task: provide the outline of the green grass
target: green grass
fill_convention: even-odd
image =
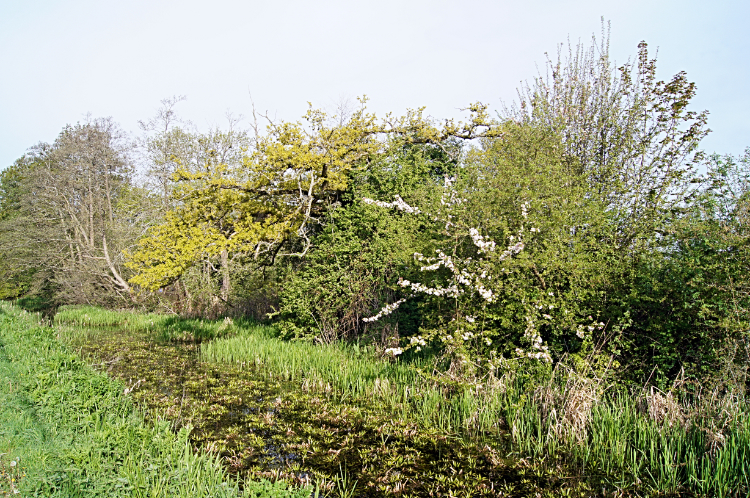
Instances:
[[[54,317],[54,323],[84,327],[106,327],[125,326],[137,330],[143,330],[154,329],[162,325],[171,316],[154,313],[142,313],[134,311],[121,311],[111,310],[90,306],[61,306]]]
[[[248,482],[243,486],[230,479],[215,455],[194,453],[188,443],[189,427],[174,435],[166,421],[153,426],[145,423],[123,392],[123,385],[91,370],[84,362],[55,339],[53,329],[46,326],[39,315],[28,313],[3,302],[0,306],[0,493],[10,495],[19,492],[21,496],[72,497],[116,496],[165,497],[310,496],[310,490],[287,489],[284,483]]]
[[[532,463],[571,477],[585,477],[609,489],[622,490],[633,496],[650,496],[661,493],[692,493],[697,496],[727,498],[747,496],[750,491],[750,414],[745,400],[728,392],[719,397],[684,397],[665,407],[668,413],[685,415],[675,422],[648,415],[647,405],[651,402],[642,394],[584,383],[576,373],[561,368],[550,374],[536,373],[526,365],[509,363],[505,372],[470,383],[453,382],[448,376],[434,372],[429,361],[394,362],[376,357],[370,349],[341,344],[325,345],[285,341],[276,337],[273,328],[245,322],[186,320],[158,315],[146,315],[80,309],[62,311],[55,322],[135,327],[165,339],[186,336],[207,340],[200,345],[203,360],[230,363],[249,369],[257,369],[270,377],[297,382],[302,389],[318,391],[342,401],[360,399],[373,400],[396,416],[428,428],[475,437],[482,434],[496,434],[501,427],[511,433],[515,457],[531,457]]]
[[[243,327],[236,335],[201,344],[201,358],[206,361],[232,363],[243,368],[261,370],[271,377],[300,383],[302,389],[323,392],[345,401],[349,399],[375,400],[404,419],[417,421],[425,427],[456,433],[496,432],[498,419],[486,415],[497,412],[496,399],[471,395],[470,390],[456,382],[435,382],[432,362],[419,358],[406,362],[378,358],[372,348],[337,343],[328,345],[297,341],[287,341],[275,337],[273,328],[261,325]]]
[[[125,327],[135,332],[153,333],[156,339],[164,341],[180,340],[191,341],[200,341],[212,339],[230,334],[242,327],[247,327],[251,323],[240,319],[237,326],[232,319],[219,320],[209,320],[185,318],[174,315],[151,313],[143,313],[127,310],[108,310],[91,306],[64,306],[59,308],[53,322],[57,325],[69,325],[75,327]]]
[[[573,466],[579,475],[592,475],[616,489],[633,490],[637,496],[651,496],[666,493],[719,498],[748,496],[750,489],[750,419],[745,401],[726,399],[714,403],[715,414],[708,415],[696,405],[705,401],[695,397],[662,404],[664,418],[649,415],[648,404],[658,405],[664,401],[631,394],[625,390],[602,393],[586,410],[574,404],[582,398],[581,392],[573,389],[546,408],[541,401],[530,396],[524,399],[522,392],[514,394],[519,401],[507,405],[511,407],[505,414],[509,421],[519,455],[548,460],[552,464],[563,461]],[[564,390],[559,379],[552,378],[538,390],[556,389],[558,394]],[[575,427],[576,410],[586,423],[579,428]]]
[[[34,295],[21,297],[14,300],[15,305],[29,312],[37,312],[41,313],[46,317],[50,317],[55,314],[56,309],[55,304],[52,298],[49,294],[36,294]]]
[[[299,382],[302,388],[328,392],[330,397],[374,399],[403,419],[416,421],[422,426],[472,435],[495,432],[500,425],[510,428],[517,456],[548,462],[550,469],[559,464],[577,476],[592,476],[610,488],[630,490],[639,494],[693,492],[700,496],[723,498],[746,496],[750,489],[750,418],[743,400],[731,403],[724,408],[735,413],[716,428],[716,417],[691,416],[679,423],[653,420],[637,402],[639,398],[625,391],[603,391],[594,385],[595,397],[585,406],[586,397],[594,394],[574,382],[576,374],[560,370],[552,377],[522,376],[511,370],[498,379],[486,379],[468,386],[436,381],[436,376],[420,375],[418,370],[428,368],[426,363],[394,363],[376,358],[366,350],[341,344],[327,345],[284,341],[275,337],[271,327],[247,327],[234,336],[201,344],[201,357],[207,361],[235,363],[246,368],[260,369],[270,376]],[[546,405],[534,394],[547,390],[555,399]],[[677,404],[667,409],[690,412],[689,406]]]

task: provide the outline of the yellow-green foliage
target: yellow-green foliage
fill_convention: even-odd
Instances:
[[[209,162],[199,172],[183,167],[173,176],[178,185],[173,194],[179,205],[166,215],[163,223],[151,229],[129,256],[128,267],[137,272],[130,282],[154,291],[173,282],[198,260],[217,256],[224,252],[258,255],[275,248],[292,237],[299,236],[309,244],[308,230],[329,207],[336,204],[349,185],[352,172],[366,166],[368,160],[384,152],[386,148],[384,137],[397,137],[405,143],[445,143],[449,138],[468,139],[494,134],[485,106],[477,104],[469,108],[472,114],[470,123],[448,121],[442,129],[438,129],[422,116],[422,110],[409,112],[406,116],[378,122],[375,116],[366,112],[362,98],[362,106],[343,122],[337,122],[322,111],[310,109],[305,116],[306,126],[301,123],[270,124],[267,135],[258,138],[253,151],[246,156],[241,167]]]

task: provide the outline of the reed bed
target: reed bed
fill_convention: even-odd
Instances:
[[[362,400],[373,402],[397,416],[423,427],[472,437],[495,436],[506,430],[512,436],[511,454],[572,477],[589,479],[608,489],[625,490],[631,496],[690,493],[696,496],[724,498],[746,497],[750,492],[750,415],[745,397],[726,389],[691,396],[653,390],[633,393],[559,365],[553,372],[530,374],[527,367],[509,362],[504,370],[470,382],[457,382],[435,371],[431,362],[419,358],[406,361],[377,357],[373,350],[355,345],[311,343],[278,339],[272,327],[228,320],[185,320],[163,315],[97,311],[93,308],[64,309],[55,322],[89,326],[122,326],[154,333],[156,337],[175,339],[184,333],[203,340],[200,355],[204,361],[229,363],[276,378],[298,383],[301,389],[321,392],[335,401]]]
[[[54,323],[58,325],[70,325],[78,327],[125,327],[137,331],[155,330],[170,319],[170,315],[151,313],[143,313],[127,310],[111,310],[90,306],[64,306],[59,308],[54,318]]]
[[[644,407],[648,400],[626,392],[621,392],[597,401],[586,416],[586,423],[577,431],[560,431],[560,421],[565,418],[564,407],[558,404],[560,411],[550,410],[537,402],[507,404],[511,408],[506,414],[510,422],[512,434],[520,455],[563,461],[575,468],[578,474],[600,476],[601,480],[618,489],[638,489],[648,493],[671,493],[678,494],[688,491],[698,496],[726,498],[746,497],[750,491],[750,421],[744,405],[734,406],[735,414],[719,431],[710,429],[716,420],[686,417],[680,424],[653,418]],[[689,407],[681,403],[673,408],[689,413]]]
[[[243,368],[256,369],[267,375],[299,383],[302,388],[318,390],[334,398],[373,400],[400,417],[426,427],[473,436],[493,434],[506,427],[512,436],[514,454],[546,462],[549,468],[564,468],[573,475],[588,476],[609,488],[635,491],[636,495],[690,492],[699,496],[726,498],[745,497],[750,491],[750,419],[744,399],[726,394],[719,400],[716,394],[679,401],[673,394],[656,391],[634,393],[606,386],[601,380],[588,378],[569,369],[559,368],[545,377],[520,376],[510,367],[501,375],[462,385],[436,382],[435,376],[422,374],[431,367],[426,361],[409,363],[379,359],[370,351],[354,346],[317,344],[284,341],[275,337],[270,326],[245,327],[238,335],[201,344],[201,358],[206,361],[233,363]],[[696,403],[705,407],[698,411]]]
[[[157,340],[166,341],[180,340],[187,341],[198,341],[209,340],[234,333],[241,328],[249,326],[252,322],[240,319],[236,325],[234,320],[228,318],[223,320],[207,320],[196,318],[184,318],[172,314],[142,313],[130,310],[108,310],[91,306],[65,306],[60,308],[54,318],[55,325],[64,325],[86,329],[101,329],[111,327],[124,327],[134,332],[142,332],[152,334]]]

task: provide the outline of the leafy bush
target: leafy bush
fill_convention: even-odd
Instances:
[[[369,325],[361,319],[374,315],[382,305],[395,300],[399,293],[397,278],[410,273],[413,254],[429,245],[432,234],[422,219],[416,219],[396,213],[386,213],[372,206],[363,205],[361,197],[399,194],[409,200],[434,198],[438,176],[453,166],[441,151],[425,146],[405,145],[396,143],[390,154],[357,175],[343,207],[331,211],[324,226],[314,240],[313,248],[304,261],[289,274],[280,294],[279,326],[283,336],[317,338],[326,342],[336,339],[351,339],[374,334],[384,342],[400,334],[411,335],[418,330],[419,322],[417,310],[402,314],[393,320]]]

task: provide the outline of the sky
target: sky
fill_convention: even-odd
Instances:
[[[202,129],[226,124],[226,113],[249,116],[254,106],[279,120],[298,120],[309,107],[333,109],[341,102],[367,94],[369,109],[380,116],[390,111],[399,116],[409,108],[426,107],[426,113],[438,119],[466,116],[460,110],[479,100],[497,111],[514,100],[518,86],[544,69],[545,53],[556,55],[558,44],[568,42],[590,44],[592,35],[601,35],[601,18],[611,23],[610,53],[619,64],[634,56],[641,40],[648,42],[651,55],[658,52],[657,77],[667,79],[683,69],[698,88],[692,109],[709,111],[710,134],[701,145],[708,152],[741,154],[750,141],[750,2],[713,0],[546,1],[340,0],[211,1],[175,0],[0,0],[0,169],[10,165],[36,142],[52,142],[65,125],[83,121],[89,112],[93,117],[112,117],[125,131],[138,135],[138,121],[153,117],[164,98],[181,95],[187,98],[175,107],[180,116]]]

